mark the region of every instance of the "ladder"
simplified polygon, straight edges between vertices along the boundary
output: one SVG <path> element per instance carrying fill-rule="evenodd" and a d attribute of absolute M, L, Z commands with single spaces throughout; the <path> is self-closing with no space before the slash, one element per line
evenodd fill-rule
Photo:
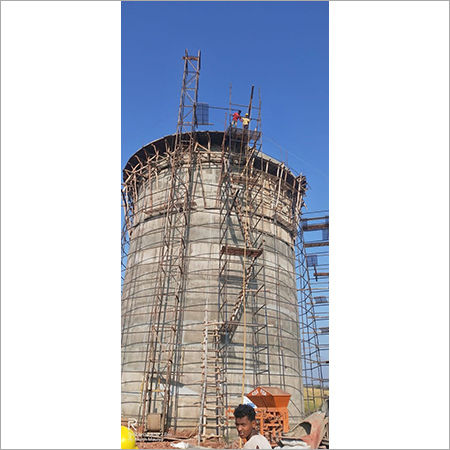
<path fill-rule="evenodd" d="M 205 317 L 202 346 L 202 362 L 201 366 L 202 372 L 202 390 L 200 406 L 198 441 L 199 444 L 208 438 L 223 438 L 224 418 L 225 411 L 223 389 L 223 381 L 222 376 L 223 370 L 220 363 L 219 344 L 219 335 L 216 323 L 209 324 L 207 320 L 207 313 L 205 310 Z"/>
<path fill-rule="evenodd" d="M 190 56 L 185 50 L 183 79 L 174 148 L 169 154 L 170 179 L 167 193 L 162 244 L 160 251 L 158 273 L 156 284 L 156 294 L 149 323 L 138 423 L 145 432 L 149 412 L 158 412 L 161 416 L 160 435 L 163 435 L 169 426 L 174 385 L 173 380 L 178 377 L 180 351 L 181 327 L 186 281 L 186 258 L 189 235 L 189 224 L 196 154 L 194 150 L 196 121 L 195 112 L 198 96 L 198 88 L 200 65 L 200 52 L 195 56 Z"/>

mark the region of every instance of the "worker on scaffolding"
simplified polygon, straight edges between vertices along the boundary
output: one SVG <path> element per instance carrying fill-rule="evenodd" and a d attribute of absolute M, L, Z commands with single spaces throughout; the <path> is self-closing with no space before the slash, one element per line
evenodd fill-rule
<path fill-rule="evenodd" d="M 268 440 L 262 435 L 258 433 L 257 429 L 256 414 L 254 408 L 248 404 L 241 404 L 234 410 L 235 424 L 239 437 L 245 441 L 243 448 L 246 449 L 270 449 L 272 448 Z"/>
<path fill-rule="evenodd" d="M 237 110 L 239 111 L 233 113 L 232 118 L 232 126 L 234 127 L 238 126 L 237 125 L 238 120 L 241 120 L 242 122 L 242 118 L 240 114 L 241 114 L 241 110 Z"/>
<path fill-rule="evenodd" d="M 250 121 L 249 115 L 247 112 L 244 117 L 241 119 L 243 123 L 243 128 L 244 130 L 248 130 Z"/>

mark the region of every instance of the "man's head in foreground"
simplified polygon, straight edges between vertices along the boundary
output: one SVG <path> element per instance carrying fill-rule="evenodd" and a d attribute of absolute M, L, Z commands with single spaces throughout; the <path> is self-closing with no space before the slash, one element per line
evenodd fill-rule
<path fill-rule="evenodd" d="M 235 409 L 234 413 L 235 421 L 235 425 L 238 432 L 240 438 L 247 440 L 249 440 L 253 435 L 257 434 L 256 428 L 255 409 L 249 405 L 245 405 L 241 404 Z"/>

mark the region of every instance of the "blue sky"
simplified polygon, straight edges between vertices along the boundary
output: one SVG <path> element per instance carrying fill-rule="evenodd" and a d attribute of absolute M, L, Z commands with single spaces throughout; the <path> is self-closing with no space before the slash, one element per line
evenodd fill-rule
<path fill-rule="evenodd" d="M 262 106 L 262 151 L 286 163 L 296 172 L 306 175 L 309 185 L 306 203 L 309 211 L 328 208 L 328 2 L 123 2 L 122 7 L 122 168 L 133 153 L 150 141 L 175 132 L 183 68 L 182 58 L 185 48 L 193 55 L 200 49 L 202 57 L 199 87 L 199 101 L 218 107 L 228 107 L 230 83 L 232 85 L 232 103 L 248 104 L 251 85 L 261 92 Z M 214 124 L 209 129 L 224 130 L 224 111 L 211 110 L 210 119 Z"/>

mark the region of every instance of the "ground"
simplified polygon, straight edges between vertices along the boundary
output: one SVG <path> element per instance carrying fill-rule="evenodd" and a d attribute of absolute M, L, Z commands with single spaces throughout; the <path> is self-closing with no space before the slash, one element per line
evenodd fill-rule
<path fill-rule="evenodd" d="M 191 450 L 193 447 L 202 448 L 239 448 L 238 442 L 233 444 L 232 446 L 224 447 L 223 443 L 211 440 L 204 442 L 199 446 L 196 438 L 191 438 L 187 439 L 173 440 L 168 441 L 156 442 L 137 442 L 138 449 L 170 449 L 175 450 L 174 446 L 170 445 L 178 442 L 184 442 L 190 445 Z"/>

